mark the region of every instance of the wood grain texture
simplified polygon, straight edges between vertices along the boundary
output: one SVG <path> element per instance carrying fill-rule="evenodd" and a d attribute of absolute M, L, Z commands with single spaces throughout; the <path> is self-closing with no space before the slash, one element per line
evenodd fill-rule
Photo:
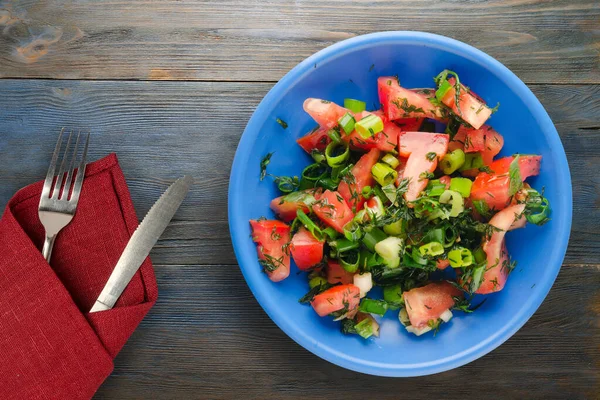
<path fill-rule="evenodd" d="M 338 41 L 371 32 L 390 30 L 421 30 L 453 37 L 482 49 L 506 65 L 527 83 L 600 83 L 599 53 L 600 49 L 600 8 L 597 0 L 559 0 L 555 1 L 513 0 L 477 1 L 398 0 L 358 1 L 334 0 L 325 2 L 270 0 L 213 0 L 199 1 L 155 0 L 75 1 L 43 0 L 39 1 L 6 1 L 0 4 L 0 77 L 82 79 L 199 80 L 236 81 L 276 81 L 301 60 Z"/>
<path fill-rule="evenodd" d="M 146 213 L 153 202 L 175 177 L 187 174 L 194 176 L 197 181 L 183 206 L 153 252 L 153 256 L 163 264 L 236 264 L 229 237 L 226 206 L 228 178 L 234 153 L 245 124 L 255 107 L 272 84 L 260 84 L 185 82 L 101 82 L 0 80 L 0 138 L 0 206 L 4 204 L 17 189 L 45 175 L 48 156 L 42 152 L 52 149 L 58 131 L 62 125 L 92 130 L 91 159 L 99 158 L 112 151 L 117 152 L 131 189 L 133 199 L 140 217 Z M 600 217 L 600 178 L 596 171 L 600 170 L 600 120 L 600 86 L 536 85 L 532 88 L 547 109 L 561 136 L 571 168 L 574 191 L 574 217 L 570 245 L 565 262 L 569 264 L 596 264 L 600 256 L 600 243 L 597 235 Z M 28 168 L 23 171 L 23 159 L 27 159 Z M 231 110 L 236 110 L 236 118 L 231 118 Z"/>
<path fill-rule="evenodd" d="M 158 303 L 117 358 L 115 371 L 98 392 L 97 399 L 128 398 L 193 399 L 413 399 L 483 399 L 487 398 L 528 399 L 595 399 L 600 385 L 600 368 L 598 354 L 600 343 L 600 299 L 597 288 L 600 283 L 600 269 L 596 266 L 568 267 L 563 269 L 545 302 L 532 318 L 519 332 L 491 354 L 455 370 L 423 378 L 395 379 L 368 376 L 346 370 L 323 361 L 302 348 L 285 335 L 267 316 L 250 293 L 238 268 L 233 266 L 155 265 L 161 293 Z"/>

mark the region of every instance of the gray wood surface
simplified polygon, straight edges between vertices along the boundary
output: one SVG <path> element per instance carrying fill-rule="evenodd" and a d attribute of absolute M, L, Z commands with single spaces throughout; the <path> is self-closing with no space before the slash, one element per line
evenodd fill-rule
<path fill-rule="evenodd" d="M 276 81 L 305 57 L 340 40 L 375 31 L 396 30 L 420 30 L 450 36 L 478 47 L 504 63 L 527 83 L 600 83 L 600 70 L 598 64 L 598 25 L 600 10 L 597 0 L 569 0 L 551 1 L 517 0 L 479 1 L 397 0 L 360 1 L 218 0 L 196 1 L 154 0 L 70 1 L 8 1 L 6 20 L 14 22 L 0 37 L 0 77 L 14 77 L 84 79 L 135 79 Z"/>
<path fill-rule="evenodd" d="M 43 152 L 52 147 L 61 126 L 88 128 L 94 133 L 91 159 L 117 151 L 140 218 L 174 178 L 186 172 L 198 178 L 189 196 L 152 254 L 160 290 L 159 301 L 117 358 L 114 372 L 97 394 L 98 399 L 251 399 L 482 398 L 600 399 L 600 175 L 600 5 L 597 0 L 423 1 L 238 1 L 43 1 L 0 2 L 0 208 L 16 190 L 44 176 L 48 164 Z M 297 345 L 277 328 L 253 298 L 238 268 L 229 239 L 226 210 L 228 177 L 236 146 L 250 114 L 275 81 L 305 57 L 339 40 L 373 31 L 415 29 L 448 35 L 476 46 L 502 61 L 527 83 L 549 112 L 560 134 L 571 167 L 574 193 L 574 210 L 571 240 L 563 268 L 545 303 L 514 337 L 490 354 L 466 366 L 434 376 L 402 380 L 365 376 L 327 363 Z"/>

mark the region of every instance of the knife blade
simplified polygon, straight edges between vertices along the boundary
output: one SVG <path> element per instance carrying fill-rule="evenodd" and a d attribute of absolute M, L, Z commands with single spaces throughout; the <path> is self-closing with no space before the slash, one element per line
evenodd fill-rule
<path fill-rule="evenodd" d="M 112 309 L 114 305 L 150 252 L 169 223 L 186 196 L 192 183 L 192 177 L 184 176 L 173 183 L 161 196 L 151 208 L 130 239 L 101 293 L 89 313 Z"/>

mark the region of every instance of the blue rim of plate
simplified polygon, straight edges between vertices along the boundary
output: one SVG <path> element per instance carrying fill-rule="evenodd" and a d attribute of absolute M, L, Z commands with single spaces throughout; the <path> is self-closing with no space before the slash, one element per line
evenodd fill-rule
<path fill-rule="evenodd" d="M 259 104 L 256 110 L 273 106 L 278 103 L 285 94 L 286 88 L 329 57 L 365 47 L 375 43 L 397 43 L 418 44 L 444 48 L 455 52 L 489 68 L 500 79 L 505 83 L 530 107 L 532 114 L 543 131 L 550 132 L 549 140 L 553 150 L 558 153 L 560 178 L 568 189 L 567 209 L 563 212 L 556 230 L 560 232 L 567 232 L 560 237 L 554 252 L 562 255 L 560 262 L 552 266 L 554 274 L 540 285 L 539 295 L 526 303 L 505 325 L 504 329 L 460 353 L 430 362 L 417 364 L 398 364 L 376 363 L 356 358 L 327 346 L 315 346 L 312 338 L 293 328 L 285 318 L 285 312 L 267 302 L 261 291 L 256 290 L 245 273 L 246 263 L 252 260 L 254 266 L 255 253 L 250 253 L 236 246 L 237 241 L 249 240 L 247 236 L 240 237 L 241 226 L 249 221 L 239 219 L 232 199 L 236 198 L 235 188 L 240 186 L 243 175 L 240 171 L 247 165 L 249 152 L 239 151 L 250 147 L 253 137 L 257 135 L 262 121 L 255 111 L 248 123 L 239 142 L 232 167 L 228 195 L 228 212 L 230 233 L 236 256 L 245 279 L 253 294 L 261 306 L 276 325 L 298 344 L 325 360 L 347 369 L 371 375 L 391 377 L 409 377 L 429 375 L 446 371 L 459 367 L 479 358 L 495 349 L 517 332 L 537 310 L 546 297 L 557 276 L 566 252 L 571 228 L 572 212 L 572 187 L 570 174 L 565 152 L 555 127 L 543 106 L 527 86 L 511 71 L 501 63 L 482 51 L 457 40 L 443 36 L 424 32 L 406 31 L 390 31 L 362 35 L 336 43 L 314 54 L 300 63 L 285 75 L 267 94 Z"/>

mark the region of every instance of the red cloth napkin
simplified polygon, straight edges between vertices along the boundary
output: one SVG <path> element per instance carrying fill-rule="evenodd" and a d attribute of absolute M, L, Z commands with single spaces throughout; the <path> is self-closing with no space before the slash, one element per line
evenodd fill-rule
<path fill-rule="evenodd" d="M 40 255 L 45 232 L 36 214 L 43 182 L 31 185 L 19 191 L 9 202 L 0 223 L 0 399 L 90 399 L 112 370 L 114 358 L 157 299 L 158 292 L 151 261 L 147 258 L 112 310 L 89 314 L 90 309 L 101 291 L 138 223 L 125 180 L 114 154 L 88 165 L 76 216 L 73 220 L 57 237 L 50 266 Z"/>

